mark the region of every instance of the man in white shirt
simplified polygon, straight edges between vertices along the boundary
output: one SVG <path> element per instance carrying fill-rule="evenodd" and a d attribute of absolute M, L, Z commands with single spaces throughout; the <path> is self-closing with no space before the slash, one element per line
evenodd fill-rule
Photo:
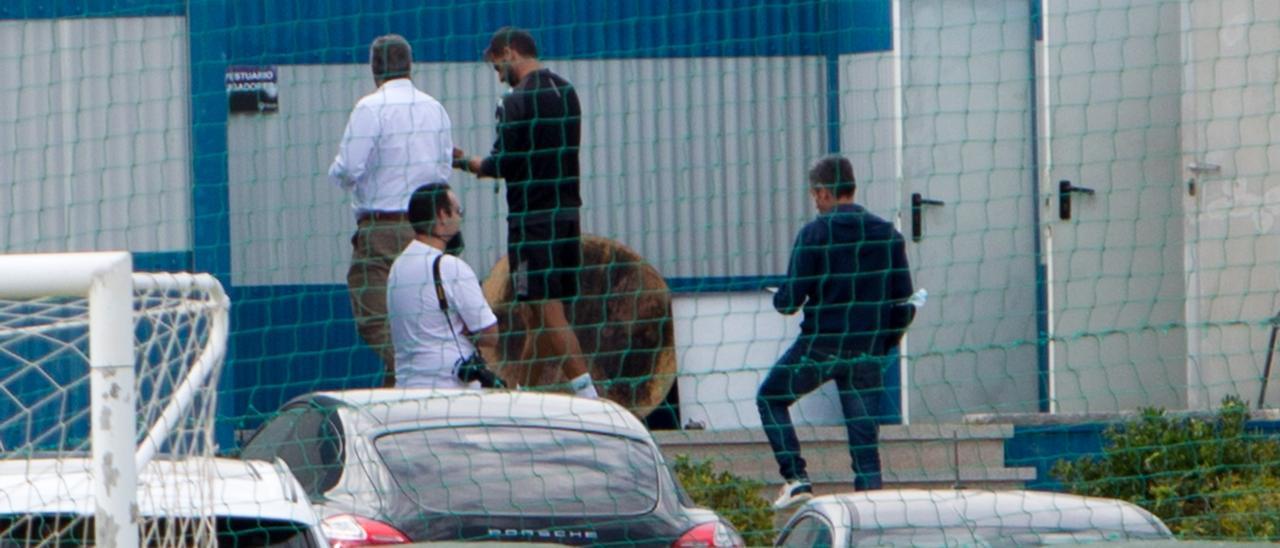
<path fill-rule="evenodd" d="M 396 257 L 414 237 L 405 214 L 412 190 L 426 183 L 446 182 L 452 171 L 451 121 L 442 105 L 434 98 L 416 88 L 410 79 L 412 60 L 411 47 L 402 36 L 391 34 L 376 38 L 370 49 L 370 63 L 377 90 L 361 99 L 352 111 L 337 154 L 327 174 L 332 183 L 350 192 L 357 229 L 352 239 L 353 253 L 347 280 L 358 333 L 381 357 L 385 367 L 383 386 L 394 386 L 395 359 L 387 325 L 386 281 L 389 270 Z"/>
<path fill-rule="evenodd" d="M 495 355 L 498 341 L 497 319 L 484 297 L 478 278 L 469 265 L 460 258 L 444 253 L 447 244 L 460 230 L 463 212 L 457 197 L 446 183 L 433 183 L 416 189 L 409 203 L 408 217 L 416 236 L 391 266 L 387 292 L 390 328 L 396 359 L 396 386 L 411 388 L 463 388 L 476 385 L 462 381 L 458 375 L 458 367 L 477 353 L 477 346 L 486 348 L 488 355 Z M 441 293 L 447 306 L 441 307 Z"/>

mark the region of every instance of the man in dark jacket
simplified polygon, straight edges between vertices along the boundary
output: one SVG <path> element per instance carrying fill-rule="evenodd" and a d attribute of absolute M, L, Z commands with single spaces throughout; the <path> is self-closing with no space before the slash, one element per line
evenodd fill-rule
<path fill-rule="evenodd" d="M 503 97 L 497 113 L 498 127 L 493 150 L 487 158 L 469 156 L 455 148 L 455 166 L 478 176 L 505 179 L 508 210 L 508 260 L 516 298 L 520 302 L 526 333 L 522 361 L 559 357 L 564 375 L 576 395 L 594 398 L 598 395 L 580 344 L 564 310 L 578 297 L 578 276 L 581 269 L 581 244 L 579 178 L 581 108 L 575 88 L 566 80 L 541 65 L 533 36 L 521 29 L 505 27 L 495 32 L 484 54 L 485 61 L 492 65 L 500 82 L 512 85 L 512 91 Z M 554 352 L 554 356 L 538 355 L 539 348 Z"/>
<path fill-rule="evenodd" d="M 788 408 L 797 400 L 832 379 L 838 387 L 853 465 L 855 491 L 880 488 L 880 465 L 877 446 L 877 421 L 885 355 L 897 345 L 914 316 L 915 307 L 907 302 L 913 291 L 902 234 L 890 223 L 854 203 L 855 181 L 851 163 L 845 158 L 833 156 L 818 161 L 809 172 L 809 192 L 821 215 L 802 229 L 795 241 L 786 280 L 774 296 L 774 307 L 786 316 L 803 309 L 800 338 L 776 362 L 758 391 L 757 403 L 763 426 L 786 483 L 774 505 L 781 510 L 811 498 L 812 490 Z"/>

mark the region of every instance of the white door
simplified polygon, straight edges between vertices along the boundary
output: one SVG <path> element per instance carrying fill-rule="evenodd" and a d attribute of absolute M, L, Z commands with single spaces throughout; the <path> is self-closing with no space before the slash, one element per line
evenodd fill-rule
<path fill-rule="evenodd" d="M 1041 187 L 1045 200 L 1041 218 L 1050 259 L 1051 399 L 1056 412 L 1102 412 L 1150 406 L 1180 408 L 1186 404 L 1186 336 L 1184 328 L 1183 203 L 1184 184 L 1179 136 L 1181 90 L 1180 3 L 1163 0 L 1067 0 L 1046 3 L 1043 70 L 1047 175 Z M 1090 191 L 1060 192 L 1061 182 Z M 1059 213 L 1069 203 L 1070 219 Z"/>
<path fill-rule="evenodd" d="M 1030 412 L 1038 410 L 1038 365 L 1036 315 L 1035 194 L 1032 125 L 1031 32 L 1028 2 L 1015 0 L 901 0 L 900 5 L 902 93 L 902 226 L 916 285 L 928 290 L 931 298 L 912 325 L 908 342 L 910 417 L 914 422 L 954 421 L 969 413 Z M 918 210 L 920 234 L 913 234 L 913 216 Z M 913 208 L 912 195 L 924 202 Z"/>
<path fill-rule="evenodd" d="M 1216 406 L 1225 395 L 1238 395 L 1253 403 L 1259 402 L 1270 339 L 1270 319 L 1280 307 L 1280 161 L 1276 115 L 1280 74 L 1280 8 L 1273 0 L 1257 0 L 1227 4 L 1201 0 L 1186 3 L 1186 20 L 1195 22 L 1184 34 L 1183 170 L 1183 199 L 1189 213 L 1186 233 L 1188 349 L 1188 407 L 1201 408 Z M 1275 380 L 1268 385 L 1266 402 L 1280 402 Z"/>

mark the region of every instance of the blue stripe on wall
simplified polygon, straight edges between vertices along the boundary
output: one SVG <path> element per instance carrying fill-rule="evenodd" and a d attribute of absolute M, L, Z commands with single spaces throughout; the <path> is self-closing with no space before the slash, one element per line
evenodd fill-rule
<path fill-rule="evenodd" d="M 1043 9 L 1042 0 L 1029 0 L 1030 4 L 1030 17 L 1034 39 L 1038 41 L 1043 40 L 1043 33 L 1044 27 L 1042 19 Z"/>
<path fill-rule="evenodd" d="M 0 20 L 29 19 L 112 17 L 167 16 L 180 16 L 186 13 L 186 0 L 7 0 L 0 3 Z"/>
<path fill-rule="evenodd" d="M 194 255 L 188 251 L 178 251 L 176 252 L 136 252 L 132 254 L 133 270 L 140 272 L 184 272 L 193 271 L 192 263 Z"/>
<path fill-rule="evenodd" d="M 235 41 L 229 28 L 231 24 L 224 3 L 219 0 L 192 0 L 188 14 L 191 88 L 191 127 L 193 189 L 192 193 L 194 269 L 216 275 L 226 287 L 230 287 L 230 237 L 226 123 L 228 110 L 225 86 L 226 56 L 228 45 Z"/>
<path fill-rule="evenodd" d="M 354 326 L 346 285 L 287 285 L 278 286 L 236 287 L 231 289 L 233 330 L 228 364 L 233 398 L 230 407 L 219 413 L 229 429 L 255 428 L 262 418 L 296 395 L 317 390 L 373 387 L 381 383 L 382 366 L 379 358 L 359 339 Z"/>
<path fill-rule="evenodd" d="M 230 275 L 230 235 L 226 123 L 227 119 L 227 102 L 224 84 L 229 21 L 223 3 L 217 0 L 191 0 L 187 10 L 191 88 L 192 224 L 193 270 L 212 274 L 220 280 L 232 298 L 231 342 L 225 370 L 221 380 L 217 404 L 219 419 L 215 433 L 219 447 L 229 448 L 236 446 L 233 430 L 235 419 L 244 413 L 238 404 L 236 387 L 243 386 L 236 377 L 236 341 L 239 331 L 256 325 L 251 321 L 242 322 L 236 314 L 239 307 Z"/>
<path fill-rule="evenodd" d="M 597 0 L 556 0 L 477 2 L 394 0 L 380 2 L 377 7 L 345 0 L 320 0 L 309 2 L 266 2 L 235 0 L 222 4 L 233 39 L 227 42 L 227 62 L 241 64 L 298 64 L 367 63 L 369 42 L 376 36 L 394 31 L 410 39 L 417 61 L 477 61 L 492 32 L 503 24 L 533 29 L 543 57 L 580 59 L 730 56 L 773 56 L 882 51 L 891 48 L 890 0 L 807 0 L 791 2 L 760 0 L 660 0 L 648 2 L 604 2 Z M 205 29 L 193 23 L 193 34 Z"/>
<path fill-rule="evenodd" d="M 731 277 L 686 277 L 666 278 L 666 282 L 671 292 L 676 293 L 711 293 L 734 292 L 763 291 L 767 287 L 777 287 L 786 278 L 782 276 L 733 276 Z"/>
<path fill-rule="evenodd" d="M 1069 425 L 1023 426 L 1015 427 L 1014 436 L 1005 442 L 1005 467 L 1036 467 L 1037 478 L 1025 484 L 1026 489 L 1063 491 L 1064 487 L 1061 482 L 1052 477 L 1051 470 L 1058 461 L 1101 456 L 1105 444 L 1104 431 L 1114 423 L 1084 423 Z M 1245 426 L 1248 431 L 1272 438 L 1280 437 L 1280 421 L 1248 421 Z"/>

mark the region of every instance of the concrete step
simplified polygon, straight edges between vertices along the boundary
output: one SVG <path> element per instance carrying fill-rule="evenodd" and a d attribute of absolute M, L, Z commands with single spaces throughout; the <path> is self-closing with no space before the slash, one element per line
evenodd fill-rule
<path fill-rule="evenodd" d="M 1005 468 L 1004 463 L 1004 441 L 1014 433 L 1010 425 L 938 424 L 919 424 L 907 426 L 894 425 L 880 427 L 880 450 L 885 488 L 910 487 L 937 488 L 954 486 L 957 482 L 964 487 L 1006 489 L 1023 487 L 1025 481 L 1035 479 L 1035 468 Z M 683 453 L 695 460 L 710 459 L 722 470 L 765 483 L 764 494 L 771 500 L 782 481 L 763 430 L 753 429 L 725 431 L 661 431 L 653 433 L 666 457 L 670 460 Z M 852 489 L 852 475 L 844 427 L 797 427 L 797 433 L 815 490 L 822 492 L 843 492 Z"/>
<path fill-rule="evenodd" d="M 880 430 L 880 452 L 884 471 L 902 474 L 929 475 L 944 471 L 953 476 L 955 470 L 974 471 L 981 475 L 982 471 L 1004 469 L 1004 442 L 1013 435 L 1013 426 L 1003 425 L 932 424 L 883 426 Z"/>

